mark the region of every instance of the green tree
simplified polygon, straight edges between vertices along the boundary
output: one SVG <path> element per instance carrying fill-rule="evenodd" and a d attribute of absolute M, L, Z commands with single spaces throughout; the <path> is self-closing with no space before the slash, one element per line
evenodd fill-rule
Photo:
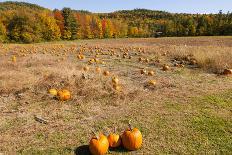
<path fill-rule="evenodd" d="M 72 40 L 77 39 L 78 24 L 76 19 L 71 9 L 69 8 L 63 8 L 62 13 L 62 14 L 64 18 L 64 34 L 63 38 L 66 39 L 68 39 Z"/>

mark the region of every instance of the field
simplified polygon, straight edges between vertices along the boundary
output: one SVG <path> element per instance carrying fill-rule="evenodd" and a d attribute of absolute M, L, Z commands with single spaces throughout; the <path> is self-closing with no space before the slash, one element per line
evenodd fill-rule
<path fill-rule="evenodd" d="M 129 152 L 122 148 L 110 150 L 108 154 L 222 154 L 231 154 L 232 150 L 232 75 L 222 75 L 223 70 L 232 68 L 232 37 L 195 37 L 191 38 L 126 39 L 88 40 L 65 42 L 56 42 L 32 44 L 0 44 L 0 153 L 13 154 L 72 154 L 85 155 L 89 154 L 87 145 L 94 132 L 102 132 L 107 135 L 116 127 L 119 134 L 126 129 L 130 119 L 133 126 L 139 128 L 143 135 L 143 143 L 142 148 L 136 151 Z M 71 99 L 67 101 L 59 101 L 48 93 L 49 88 L 68 89 L 72 95 Z M 112 77 L 117 77 L 120 81 L 116 91 L 112 85 Z M 35 120 L 35 116 L 47 120 L 46 125 Z M 154 71 L 154 76 L 150 71 L 151 75 L 141 74 L 141 70 Z M 103 75 L 104 70 L 111 73 L 107 76 Z M 79 54 L 83 55 L 85 59 L 78 59 Z M 166 71 L 162 70 L 164 65 L 168 67 Z M 156 83 L 150 84 L 151 79 Z M 95 67 L 100 67 L 97 72 Z M 13 63 L 12 56 L 15 59 Z"/>

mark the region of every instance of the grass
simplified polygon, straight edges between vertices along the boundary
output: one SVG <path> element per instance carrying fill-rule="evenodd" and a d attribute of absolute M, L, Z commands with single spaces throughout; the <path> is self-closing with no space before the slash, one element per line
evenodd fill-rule
<path fill-rule="evenodd" d="M 225 53 L 231 57 L 231 37 L 214 37 L 176 38 L 142 39 L 94 40 L 75 42 L 62 42 L 27 45 L 6 44 L 1 47 L 0 57 L 2 61 L 0 63 L 0 135 L 0 153 L 12 154 L 89 154 L 87 145 L 92 135 L 92 131 L 108 134 L 117 126 L 117 133 L 122 133 L 131 119 L 133 126 L 139 128 L 143 135 L 143 147 L 137 151 L 129 152 L 122 148 L 110 150 L 109 154 L 229 154 L 232 150 L 231 144 L 232 110 L 232 89 L 231 76 L 220 76 L 213 74 L 210 68 L 215 69 L 225 67 L 216 60 L 212 65 L 200 68 L 186 64 L 184 68 L 174 67 L 172 59 L 176 56 L 183 58 L 190 53 L 195 55 L 194 59 L 205 57 L 213 59 L 219 56 L 228 61 L 229 67 L 232 59 L 224 58 Z M 71 91 L 72 99 L 66 102 L 61 102 L 46 93 L 49 88 L 65 88 Z M 102 54 L 97 55 L 100 60 L 104 60 L 107 64 L 91 64 L 89 72 L 82 72 L 82 67 L 88 65 L 88 60 L 95 56 L 95 45 L 102 49 Z M 118 77 L 122 88 L 121 92 L 116 91 L 112 88 L 111 79 L 114 75 Z M 94 72 L 96 65 L 103 70 L 108 70 L 112 73 L 108 78 Z M 81 45 L 85 45 L 85 51 L 86 59 L 81 61 L 76 58 Z M 133 57 L 123 59 L 119 48 L 127 48 Z M 48 119 L 48 124 L 40 124 L 34 120 L 34 114 Z M 154 76 L 139 75 L 142 68 L 156 71 Z M 153 87 L 145 87 L 146 82 L 154 78 L 158 84 Z M 162 64 L 168 64 L 172 69 L 165 72 L 161 70 Z M 151 58 L 149 63 L 143 62 L 138 62 L 138 57 Z M 107 54 L 109 50 L 115 50 L 116 54 L 121 54 L 120 58 Z M 10 60 L 12 54 L 17 55 L 17 63 L 13 64 Z M 206 51 L 216 52 L 215 56 Z M 139 52 L 140 48 L 145 50 L 145 53 Z M 81 78 L 84 73 L 87 79 Z M 161 59 L 161 63 L 157 63 L 157 59 Z"/>

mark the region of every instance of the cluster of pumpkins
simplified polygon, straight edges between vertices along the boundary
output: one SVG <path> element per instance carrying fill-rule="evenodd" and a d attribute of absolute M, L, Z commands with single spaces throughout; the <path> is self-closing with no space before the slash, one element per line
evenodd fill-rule
<path fill-rule="evenodd" d="M 114 149 L 122 145 L 124 148 L 130 151 L 134 151 L 139 149 L 142 145 L 142 135 L 138 128 L 132 128 L 130 124 L 129 123 L 129 128 L 124 131 L 122 135 L 116 134 L 114 130 L 114 133 L 110 133 L 107 138 L 104 134 L 100 134 L 96 136 L 92 137 L 89 143 L 89 151 L 90 151 L 92 155 L 103 155 L 107 153 L 109 149 L 110 148 L 114 148 Z"/>
<path fill-rule="evenodd" d="M 57 91 L 56 89 L 49 89 L 48 93 L 49 91 L 49 95 L 50 94 L 57 97 L 58 100 L 62 101 L 66 101 L 70 99 L 71 98 L 71 94 L 69 90 L 63 89 Z"/>

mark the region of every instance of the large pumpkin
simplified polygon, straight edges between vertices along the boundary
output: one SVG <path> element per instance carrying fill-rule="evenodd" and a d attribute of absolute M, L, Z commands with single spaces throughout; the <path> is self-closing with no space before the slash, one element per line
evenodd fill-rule
<path fill-rule="evenodd" d="M 130 127 L 126 130 L 124 132 L 121 137 L 122 139 L 123 146 L 127 149 L 132 151 L 135 150 L 139 149 L 142 145 L 142 135 L 140 131 L 136 128 L 133 128 L 132 130 L 131 125 L 128 126 Z"/>
<path fill-rule="evenodd" d="M 57 94 L 59 100 L 64 101 L 66 101 L 70 99 L 71 98 L 71 94 L 70 91 L 63 89 L 64 90 L 59 90 Z"/>
<path fill-rule="evenodd" d="M 100 136 L 95 136 L 92 138 L 91 139 L 89 143 L 89 149 L 92 155 L 103 155 L 107 153 L 109 147 L 109 143 L 107 137 L 102 134 L 98 135 Z"/>

